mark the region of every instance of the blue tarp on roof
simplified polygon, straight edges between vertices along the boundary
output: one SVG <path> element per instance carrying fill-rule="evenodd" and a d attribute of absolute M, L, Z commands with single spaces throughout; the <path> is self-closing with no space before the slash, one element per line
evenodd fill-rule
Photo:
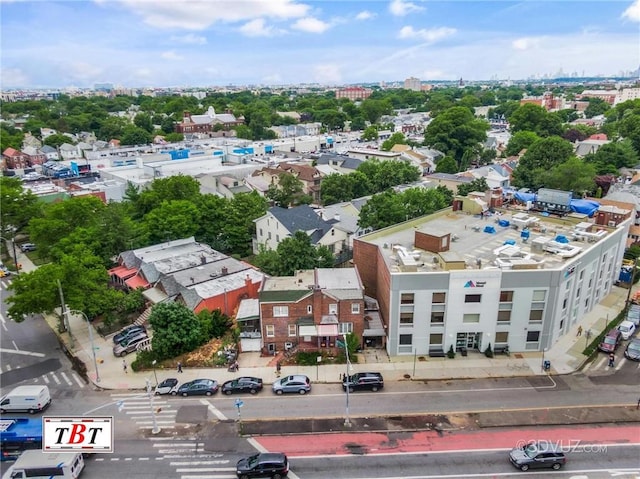
<path fill-rule="evenodd" d="M 569 243 L 569 240 L 563 235 L 557 235 L 555 239 L 556 242 L 565 244 Z"/>
<path fill-rule="evenodd" d="M 575 199 L 570 201 L 570 207 L 573 212 L 575 212 L 588 215 L 590 218 L 599 208 L 600 204 L 598 202 L 591 200 Z"/>
<path fill-rule="evenodd" d="M 523 203 L 525 203 L 529 201 L 534 202 L 537 196 L 533 193 L 529 193 L 517 192 L 514 194 L 514 198 L 519 201 Z"/>
<path fill-rule="evenodd" d="M 486 233 L 494 234 L 496 232 L 494 227 L 492 226 L 485 226 L 484 231 Z"/>

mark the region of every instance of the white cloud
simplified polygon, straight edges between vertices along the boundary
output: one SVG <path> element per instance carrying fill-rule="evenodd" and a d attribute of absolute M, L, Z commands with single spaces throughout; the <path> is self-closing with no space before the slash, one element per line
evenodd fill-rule
<path fill-rule="evenodd" d="M 331 84 L 342 83 L 342 75 L 338 66 L 333 64 L 323 64 L 321 65 L 317 65 L 313 67 L 313 78 L 315 82 L 327 84 Z"/>
<path fill-rule="evenodd" d="M 414 3 L 401 0 L 392 0 L 389 6 L 389 10 L 393 16 L 404 16 L 410 13 L 415 12 L 423 11 L 424 7 L 419 6 Z"/>
<path fill-rule="evenodd" d="M 171 39 L 172 42 L 177 43 L 195 45 L 204 45 L 207 43 L 207 39 L 203 36 L 190 33 L 185 35 L 176 36 L 172 36 Z"/>
<path fill-rule="evenodd" d="M 184 58 L 178 54 L 175 50 L 170 50 L 161 53 L 161 57 L 167 60 L 181 60 Z"/>
<path fill-rule="evenodd" d="M 6 87 L 18 87 L 30 84 L 30 80 L 27 74 L 20 69 L 16 68 L 2 68 L 0 71 L 0 83 Z"/>
<path fill-rule="evenodd" d="M 307 5 L 296 3 L 292 0 L 245 0 L 241 1 L 223 0 L 213 2 L 181 0 L 163 1 L 135 0 L 120 0 L 121 4 L 126 8 L 141 16 L 146 23 L 152 26 L 162 28 L 180 28 L 194 30 L 202 30 L 217 22 L 240 22 L 263 17 L 278 19 L 288 19 L 304 17 L 311 8 Z M 100 3 L 108 5 L 107 0 L 96 0 Z"/>
<path fill-rule="evenodd" d="M 277 35 L 285 33 L 284 30 L 275 29 L 271 26 L 267 26 L 264 19 L 260 18 L 260 19 L 251 20 L 238 29 L 242 34 L 249 37 L 268 37 Z"/>
<path fill-rule="evenodd" d="M 307 17 L 297 20 L 292 26 L 292 28 L 298 30 L 310 33 L 322 33 L 331 27 L 329 24 L 315 18 L 311 17 Z"/>
<path fill-rule="evenodd" d="M 516 39 L 512 42 L 512 48 L 516 50 L 521 50 L 521 51 L 533 49 L 538 48 L 543 38 L 525 37 L 520 38 Z"/>
<path fill-rule="evenodd" d="M 366 10 L 360 12 L 355 16 L 356 20 L 367 20 L 372 19 L 376 17 L 376 14 Z"/>
<path fill-rule="evenodd" d="M 623 12 L 622 17 L 630 20 L 636 22 L 640 22 L 640 0 L 636 0 Z"/>
<path fill-rule="evenodd" d="M 398 38 L 403 39 L 417 39 L 428 42 L 435 42 L 439 40 L 452 35 L 456 33 L 456 29 L 447 27 L 443 27 L 431 29 L 422 29 L 416 30 L 411 26 L 405 26 L 398 32 Z"/>

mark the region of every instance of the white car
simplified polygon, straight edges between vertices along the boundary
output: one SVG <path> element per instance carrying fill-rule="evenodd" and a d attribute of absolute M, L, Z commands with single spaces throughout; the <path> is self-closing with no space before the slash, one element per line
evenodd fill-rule
<path fill-rule="evenodd" d="M 631 321 L 626 320 L 621 322 L 619 326 L 617 328 L 620 332 L 624 340 L 628 340 L 634 333 L 636 329 L 636 325 Z"/>
<path fill-rule="evenodd" d="M 175 395 L 175 393 L 179 387 L 177 378 L 167 378 L 157 385 L 155 389 L 155 395 L 164 395 L 171 394 Z"/>

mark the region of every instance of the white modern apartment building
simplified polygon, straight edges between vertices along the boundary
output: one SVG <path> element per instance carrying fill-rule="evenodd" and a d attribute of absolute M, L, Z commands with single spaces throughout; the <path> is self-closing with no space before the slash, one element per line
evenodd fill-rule
<path fill-rule="evenodd" d="M 377 231 L 354 240 L 354 262 L 358 267 L 367 295 L 377 298 L 387 337 L 387 351 L 390 356 L 444 354 L 452 347 L 456 350 L 483 351 L 490 345 L 494 349 L 508 346 L 510 351 L 542 351 L 552 345 L 607 296 L 618 276 L 630 220 L 625 220 L 616 227 L 597 226 L 584 216 L 570 215 L 563 218 L 545 218 L 514 210 L 503 210 L 502 214 L 482 217 L 448 209 L 438 213 Z"/>

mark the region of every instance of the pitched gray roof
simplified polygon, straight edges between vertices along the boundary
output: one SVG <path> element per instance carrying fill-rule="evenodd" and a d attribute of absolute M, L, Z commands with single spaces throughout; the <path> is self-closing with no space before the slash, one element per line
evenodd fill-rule
<path fill-rule="evenodd" d="M 355 171 L 363 162 L 362 160 L 355 158 L 347 157 L 342 164 L 341 167 L 345 169 L 351 169 Z"/>
<path fill-rule="evenodd" d="M 287 230 L 294 234 L 298 230 L 306 232 L 315 232 L 311 234 L 313 244 L 315 244 L 325 233 L 331 229 L 331 224 L 321 219 L 317 213 L 309 205 L 302 205 L 292 208 L 273 207 L 268 210 Z"/>

